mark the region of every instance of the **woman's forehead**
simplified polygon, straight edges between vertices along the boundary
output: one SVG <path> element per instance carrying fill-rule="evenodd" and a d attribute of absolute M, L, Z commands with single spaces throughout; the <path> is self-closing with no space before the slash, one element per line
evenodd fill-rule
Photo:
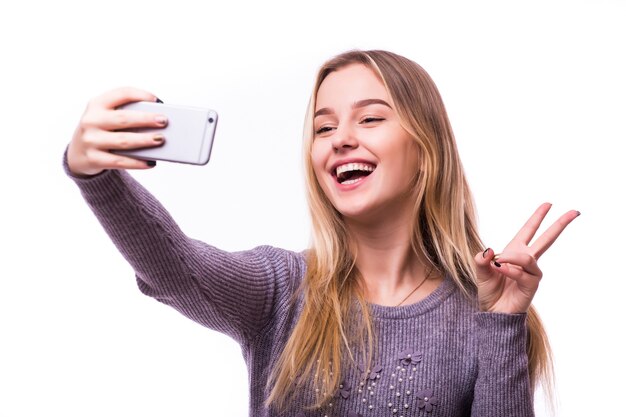
<path fill-rule="evenodd" d="M 369 68 L 361 64 L 353 64 L 332 72 L 324 79 L 319 88 L 316 95 L 316 112 L 321 109 L 326 107 L 331 108 L 337 107 L 352 106 L 356 103 L 363 100 L 374 99 L 378 99 L 389 102 L 389 97 L 384 85 L 377 75 Z"/>

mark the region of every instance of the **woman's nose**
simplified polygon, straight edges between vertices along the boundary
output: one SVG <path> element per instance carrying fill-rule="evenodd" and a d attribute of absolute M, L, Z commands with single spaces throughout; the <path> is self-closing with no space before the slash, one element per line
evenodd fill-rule
<path fill-rule="evenodd" d="M 358 141 L 354 135 L 354 132 L 349 128 L 338 127 L 334 135 L 332 136 L 331 141 L 334 151 L 338 152 L 342 150 L 353 149 L 358 147 Z"/>

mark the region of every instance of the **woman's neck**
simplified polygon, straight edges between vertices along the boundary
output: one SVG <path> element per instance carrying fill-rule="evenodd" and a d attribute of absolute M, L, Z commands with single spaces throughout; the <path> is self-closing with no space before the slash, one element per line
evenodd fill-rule
<path fill-rule="evenodd" d="M 402 305 L 416 302 L 428 295 L 441 281 L 428 263 L 422 257 L 415 253 L 411 243 L 412 227 L 406 216 L 390 216 L 381 222 L 360 223 L 346 219 L 349 233 L 357 248 L 356 265 L 362 277 L 364 285 L 366 298 L 369 302 L 382 305 L 393 306 L 397 305 L 419 285 L 419 291 L 414 292 Z"/>

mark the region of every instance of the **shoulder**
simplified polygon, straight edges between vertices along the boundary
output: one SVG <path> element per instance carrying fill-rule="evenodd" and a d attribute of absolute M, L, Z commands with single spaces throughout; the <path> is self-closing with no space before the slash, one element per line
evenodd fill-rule
<path fill-rule="evenodd" d="M 241 252 L 242 254 L 249 253 L 263 259 L 273 268 L 274 268 L 276 273 L 286 273 L 290 275 L 302 275 L 306 268 L 306 251 L 301 251 L 299 252 L 267 245 L 263 245 L 254 248 L 249 251 Z"/>
<path fill-rule="evenodd" d="M 256 262 L 262 263 L 265 275 L 274 277 L 275 281 L 277 285 L 276 290 L 282 292 L 293 293 L 300 285 L 306 272 L 306 251 L 297 251 L 266 245 L 262 245 L 249 250 L 235 253 L 235 256 L 240 256 L 250 258 L 254 258 Z"/>

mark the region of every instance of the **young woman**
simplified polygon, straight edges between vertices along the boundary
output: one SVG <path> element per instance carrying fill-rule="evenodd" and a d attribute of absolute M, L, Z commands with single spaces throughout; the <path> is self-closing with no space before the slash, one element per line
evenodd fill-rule
<path fill-rule="evenodd" d="M 533 392 L 537 381 L 549 374 L 549 345 L 531 302 L 542 274 L 536 262 L 579 212 L 569 211 L 529 245 L 551 205 L 542 204 L 499 256 L 483 246 L 477 232 L 474 208 L 446 112 L 436 87 L 425 71 L 412 61 L 386 51 L 350 51 L 332 59 L 320 68 L 307 116 L 304 143 L 309 202 L 313 225 L 313 246 L 301 253 L 266 246 L 231 254 L 185 236 L 162 206 L 124 170 L 148 168 L 153 164 L 109 153 L 111 149 L 156 146 L 161 142 L 148 134 L 119 132 L 127 127 L 164 126 L 164 121 L 149 114 L 114 110 L 124 102 L 157 99 L 151 93 L 127 88 L 110 91 L 89 103 L 66 153 L 66 169 L 114 242 L 136 271 L 140 290 L 206 326 L 229 335 L 241 344 L 250 375 L 250 416 L 533 416 Z"/>

